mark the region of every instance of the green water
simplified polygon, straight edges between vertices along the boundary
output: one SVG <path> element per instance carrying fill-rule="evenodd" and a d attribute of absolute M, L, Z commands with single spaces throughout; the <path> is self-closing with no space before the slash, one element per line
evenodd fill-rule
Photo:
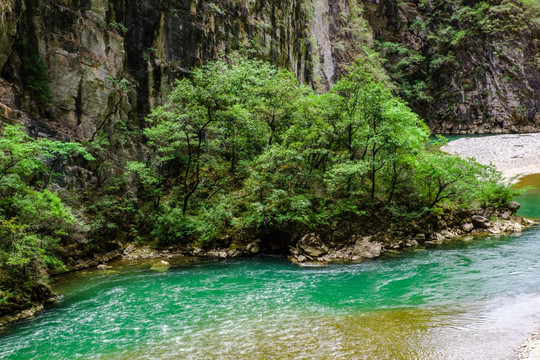
<path fill-rule="evenodd" d="M 533 228 L 520 235 L 454 242 L 445 245 L 390 254 L 380 259 L 353 265 L 301 268 L 276 257 L 260 257 L 252 259 L 178 263 L 165 272 L 150 270 L 151 264 L 115 264 L 112 271 L 85 271 L 60 279 L 55 287 L 63 297 L 62 301 L 36 318 L 13 325 L 0 333 L 0 359 L 319 359 L 512 359 L 523 339 L 538 326 L 540 319 L 540 228 Z M 534 192 L 522 196 L 523 212 L 540 217 L 539 198 Z"/>

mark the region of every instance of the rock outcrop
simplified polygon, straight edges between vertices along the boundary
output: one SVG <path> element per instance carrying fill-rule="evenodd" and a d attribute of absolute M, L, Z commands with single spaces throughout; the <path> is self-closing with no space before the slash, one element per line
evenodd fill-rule
<path fill-rule="evenodd" d="M 352 225 L 348 231 L 344 232 L 334 231 L 324 235 L 312 233 L 303 236 L 290 250 L 289 260 L 298 264 L 324 264 L 340 262 L 359 262 L 376 258 L 387 252 L 422 245 L 438 245 L 450 240 L 467 237 L 478 236 L 497 236 L 509 233 L 516 233 L 535 224 L 536 222 L 514 215 L 519 207 L 513 202 L 503 209 L 488 209 L 469 211 L 462 211 L 458 214 L 451 211 L 444 212 L 440 215 L 428 215 L 414 222 L 406 224 L 406 228 L 401 224 L 386 222 L 388 225 L 378 229 L 363 229 L 359 226 Z"/>
<path fill-rule="evenodd" d="M 540 15 L 538 8 L 527 6 L 524 1 L 512 0 L 475 2 L 433 0 L 420 2 L 412 1 L 378 0 L 368 2 L 367 15 L 375 38 L 380 40 L 379 49 L 388 60 L 385 66 L 400 88 L 400 94 L 406 98 L 414 110 L 420 114 L 434 132 L 459 134 L 529 132 L 540 130 L 540 28 L 536 22 Z"/>

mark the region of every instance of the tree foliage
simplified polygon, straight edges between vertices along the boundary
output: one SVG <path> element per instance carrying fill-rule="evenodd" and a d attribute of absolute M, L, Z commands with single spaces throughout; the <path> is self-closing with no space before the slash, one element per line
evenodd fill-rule
<path fill-rule="evenodd" d="M 24 306 L 33 299 L 31 295 L 34 288 L 48 279 L 48 270 L 62 268 L 63 264 L 53 254 L 61 239 L 66 238 L 77 222 L 70 210 L 57 195 L 46 188 L 53 172 L 51 166 L 56 160 L 79 154 L 90 161 L 91 157 L 80 144 L 59 142 L 46 139 L 35 140 L 29 137 L 20 125 L 4 125 L 0 137 L 0 302 L 15 301 Z"/>
<path fill-rule="evenodd" d="M 153 189 L 155 222 L 153 233 L 162 243 L 191 240 L 214 240 L 224 236 L 245 232 L 291 232 L 335 224 L 342 220 L 353 220 L 384 207 L 401 209 L 406 213 L 417 213 L 437 207 L 469 207 L 505 204 L 511 197 L 511 191 L 497 172 L 470 161 L 440 153 L 434 146 L 429 146 L 428 129 L 417 115 L 358 63 L 326 94 L 318 94 L 299 84 L 290 72 L 278 70 L 264 62 L 240 57 L 232 57 L 225 61 L 218 61 L 193 70 L 190 76 L 179 81 L 166 104 L 154 110 L 148 118 L 152 125 L 145 132 L 153 152 L 147 162 L 129 165 L 130 172 L 137 172 L 144 187 Z"/>

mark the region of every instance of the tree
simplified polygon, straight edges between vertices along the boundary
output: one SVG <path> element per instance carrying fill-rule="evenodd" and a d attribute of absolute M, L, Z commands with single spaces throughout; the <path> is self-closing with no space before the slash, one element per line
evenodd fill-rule
<path fill-rule="evenodd" d="M 418 116 L 383 84 L 377 82 L 361 63 L 356 64 L 328 93 L 320 94 L 299 85 L 292 74 L 257 60 L 233 57 L 225 61 L 214 62 L 192 71 L 188 77 L 178 82 L 167 103 L 153 111 L 149 117 L 152 127 L 144 131 L 156 156 L 149 156 L 146 164 L 132 163 L 129 172 L 137 175 L 146 189 L 153 189 L 162 199 L 153 234 L 169 243 L 180 239 L 197 239 L 210 240 L 244 232 L 251 233 L 293 232 L 311 230 L 346 220 L 351 223 L 363 216 L 384 206 L 417 215 L 423 207 L 431 208 L 447 202 L 455 202 L 462 206 L 470 199 L 491 203 L 492 199 L 471 190 L 465 184 L 481 177 L 496 185 L 497 179 L 469 161 L 465 161 L 434 151 L 428 147 L 428 129 Z M 502 195 L 507 191 L 504 187 L 499 188 Z"/>
<path fill-rule="evenodd" d="M 66 143 L 44 139 L 34 140 L 25 133 L 20 125 L 4 125 L 0 139 L 0 286 L 3 290 L 0 296 L 6 304 L 8 300 L 28 305 L 32 298 L 33 289 L 46 281 L 49 269 L 57 269 L 63 266 L 53 253 L 61 238 L 66 238 L 77 222 L 69 208 L 65 206 L 57 195 L 46 188 L 52 174 L 52 166 L 47 164 L 59 158 L 80 155 L 91 161 L 92 158 L 80 144 Z M 35 183 L 31 187 L 30 182 Z"/>

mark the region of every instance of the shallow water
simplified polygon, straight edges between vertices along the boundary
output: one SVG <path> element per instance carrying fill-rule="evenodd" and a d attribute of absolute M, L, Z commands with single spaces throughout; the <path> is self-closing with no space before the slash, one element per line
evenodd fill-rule
<path fill-rule="evenodd" d="M 162 272 L 151 270 L 151 264 L 115 264 L 112 271 L 89 270 L 60 278 L 55 288 L 64 299 L 37 318 L 19 323 L 0 333 L 0 359 L 262 359 L 275 358 L 322 359 L 512 359 L 522 340 L 540 324 L 540 228 L 533 228 L 520 235 L 463 241 L 389 254 L 380 259 L 353 265 L 301 268 L 275 257 L 198 262 L 187 259 Z M 539 201 L 534 192 L 521 196 L 523 214 L 540 217 Z"/>

